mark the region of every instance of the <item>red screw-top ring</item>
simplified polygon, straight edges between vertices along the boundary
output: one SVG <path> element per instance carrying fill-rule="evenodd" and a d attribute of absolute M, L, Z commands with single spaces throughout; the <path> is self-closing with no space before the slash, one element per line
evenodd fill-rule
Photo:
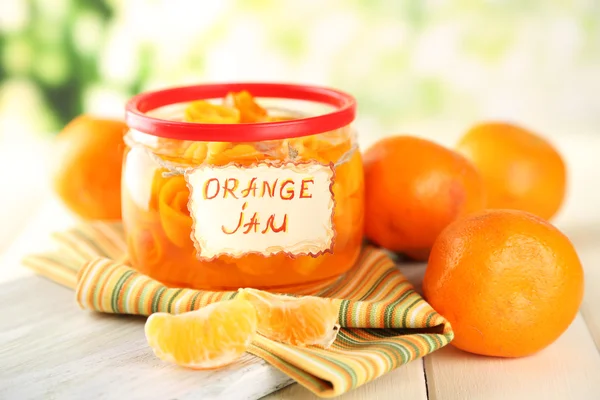
<path fill-rule="evenodd" d="M 225 84 L 210 84 L 180 87 L 143 93 L 131 98 L 126 107 L 126 122 L 130 128 L 151 135 L 182 140 L 207 141 L 248 142 L 291 138 L 317 134 L 344 127 L 354 121 L 356 112 L 356 102 L 353 96 L 334 89 L 316 86 L 272 83 L 229 83 Z M 253 96 L 311 101 L 335 106 L 335 111 L 322 115 L 285 121 L 259 123 L 223 124 L 196 123 L 165 120 L 148 116 L 146 112 L 171 104 L 207 99 L 223 98 L 227 93 L 248 90 Z"/>

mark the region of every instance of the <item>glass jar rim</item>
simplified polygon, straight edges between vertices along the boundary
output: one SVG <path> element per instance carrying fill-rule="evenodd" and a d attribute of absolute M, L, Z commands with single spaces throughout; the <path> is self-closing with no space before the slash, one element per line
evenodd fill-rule
<path fill-rule="evenodd" d="M 180 140 L 246 142 L 283 139 L 313 135 L 337 129 L 348 125 L 354 121 L 356 112 L 356 101 L 354 97 L 342 91 L 321 86 L 275 83 L 221 83 L 178 87 L 142 93 L 131 98 L 126 105 L 126 123 L 130 128 L 150 135 Z M 336 108 L 332 111 L 321 115 L 282 121 L 254 123 L 228 124 L 197 123 L 167 120 L 149 116 L 145 113 L 161 107 L 177 103 L 226 97 L 227 93 L 246 90 L 256 97 L 262 97 L 309 101 L 329 105 Z"/>

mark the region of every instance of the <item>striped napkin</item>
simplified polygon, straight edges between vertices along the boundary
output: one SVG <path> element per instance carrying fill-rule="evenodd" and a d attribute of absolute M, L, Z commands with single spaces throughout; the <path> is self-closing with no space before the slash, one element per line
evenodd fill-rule
<path fill-rule="evenodd" d="M 252 343 L 249 352 L 267 361 L 319 396 L 332 397 L 342 394 L 376 378 L 410 361 L 423 356 L 444 346 L 452 340 L 453 334 L 449 323 L 431 308 L 397 269 L 391 259 L 381 251 L 371 247 L 365 247 L 356 265 L 343 276 L 325 288 L 317 288 L 310 294 L 340 299 L 339 323 L 342 327 L 336 340 L 330 348 L 324 349 L 312 346 L 301 348 L 272 341 L 260 336 Z M 180 313 L 197 309 L 210 303 L 233 298 L 237 292 L 214 292 L 186 289 L 168 288 L 126 265 L 126 248 L 122 224 L 96 222 L 87 224 L 53 235 L 59 246 L 56 252 L 29 256 L 24 259 L 24 264 L 39 274 L 76 290 L 76 299 L 81 308 L 108 313 L 147 315 L 156 312 Z"/>

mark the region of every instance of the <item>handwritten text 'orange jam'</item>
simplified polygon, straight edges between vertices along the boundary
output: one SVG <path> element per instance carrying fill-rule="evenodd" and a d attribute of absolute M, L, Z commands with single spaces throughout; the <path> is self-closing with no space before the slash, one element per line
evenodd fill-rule
<path fill-rule="evenodd" d="M 271 181 L 261 180 L 257 177 L 253 177 L 241 186 L 238 178 L 225 178 L 220 180 L 216 178 L 207 179 L 203 186 L 203 199 L 210 200 L 221 198 L 225 199 L 229 196 L 236 199 L 252 197 L 256 198 L 275 197 L 287 201 L 294 199 L 298 192 L 298 199 L 309 199 L 313 197 L 309 191 L 314 182 L 314 178 L 305 178 L 298 180 L 291 178 L 282 180 L 276 179 Z M 288 229 L 288 213 L 283 214 L 279 219 L 274 213 L 267 216 L 265 224 L 261 226 L 261 215 L 257 212 L 250 212 L 251 216 L 248 222 L 244 222 L 246 217 L 245 212 L 248 206 L 248 202 L 244 202 L 235 228 L 228 228 L 223 224 L 220 229 L 226 234 L 230 235 L 240 232 L 244 234 L 255 233 L 266 234 L 270 232 L 279 233 L 286 233 Z M 276 221 L 281 221 L 277 227 Z"/>

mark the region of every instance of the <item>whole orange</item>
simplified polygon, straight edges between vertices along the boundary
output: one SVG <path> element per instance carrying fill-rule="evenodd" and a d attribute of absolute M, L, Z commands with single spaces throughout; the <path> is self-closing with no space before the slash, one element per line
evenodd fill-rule
<path fill-rule="evenodd" d="M 127 127 L 123 122 L 105 119 L 99 119 L 86 115 L 75 118 L 57 135 L 55 142 L 53 181 L 53 187 L 66 206 L 77 215 L 85 219 L 121 219 L 121 172 L 124 147 L 123 137 Z"/>
<path fill-rule="evenodd" d="M 535 214 L 545 219 L 550 219 L 559 210 L 565 196 L 566 180 L 566 170 L 562 157 L 549 142 L 529 130 L 511 124 L 491 122 L 474 126 L 460 141 L 456 149 L 475 164 L 482 174 L 487 190 L 489 208 L 504 208 L 524 210 Z"/>
<path fill-rule="evenodd" d="M 575 317 L 582 300 L 584 286 L 582 265 L 570 240 L 556 228 L 544 220 L 530 213 L 516 210 L 487 210 L 450 224 L 439 236 L 432 249 L 423 282 L 424 296 L 431 306 L 448 320 L 453 328 L 455 336 L 453 343 L 456 347 L 469 352 L 490 356 L 517 357 L 533 354 L 554 342 L 567 328 Z"/>
<path fill-rule="evenodd" d="M 365 234 L 374 243 L 391 250 L 405 253 L 414 259 L 426 260 L 430 249 L 439 233 L 452 221 L 484 208 L 485 204 L 483 181 L 473 165 L 462 156 L 451 150 L 427 140 L 409 136 L 396 136 L 381 140 L 366 151 L 364 155 L 365 187 Z"/>

